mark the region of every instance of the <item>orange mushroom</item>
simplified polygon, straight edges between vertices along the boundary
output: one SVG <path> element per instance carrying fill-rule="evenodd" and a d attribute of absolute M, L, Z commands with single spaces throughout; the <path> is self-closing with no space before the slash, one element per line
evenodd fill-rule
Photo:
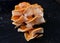
<path fill-rule="evenodd" d="M 18 30 L 17 30 L 18 32 L 24 32 L 24 36 L 25 36 L 25 38 L 26 40 L 29 41 L 29 40 L 39 37 L 43 36 L 43 34 L 39 34 L 45 32 L 43 31 L 43 28 L 40 27 L 40 28 L 35 28 L 32 26 L 37 25 L 42 23 L 45 23 L 45 20 L 44 20 L 44 13 L 43 13 L 43 8 L 40 5 L 37 4 L 33 4 L 31 5 L 30 3 L 27 2 L 21 2 L 21 3 L 19 3 L 18 5 L 15 6 L 14 10 L 12 10 L 12 16 L 11 19 L 13 21 L 12 24 L 14 24 L 15 25 L 15 28 L 18 28 Z M 19 27 L 19 28 L 18 28 Z"/>
<path fill-rule="evenodd" d="M 33 28 L 27 28 L 24 24 L 22 27 L 21 25 L 19 29 L 18 27 L 18 32 L 25 32 L 31 30 Z"/>
<path fill-rule="evenodd" d="M 29 31 L 24 33 L 25 39 L 28 41 L 35 38 L 37 36 L 38 37 L 38 33 L 42 33 L 44 32 L 43 29 L 44 28 L 35 28 L 37 29 L 33 29 Z M 41 38 L 42 34 L 41 34 L 39 35 Z"/>

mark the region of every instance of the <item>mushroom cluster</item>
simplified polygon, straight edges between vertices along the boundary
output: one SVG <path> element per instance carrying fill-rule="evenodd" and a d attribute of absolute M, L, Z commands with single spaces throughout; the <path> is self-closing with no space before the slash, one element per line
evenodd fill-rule
<path fill-rule="evenodd" d="M 37 37 L 39 37 L 43 36 L 43 34 L 39 34 L 39 33 L 43 33 L 44 32 L 42 27 L 35 28 L 32 26 L 40 24 L 45 23 L 45 21 L 43 15 L 43 9 L 40 5 L 36 4 L 31 4 L 27 2 L 21 2 L 23 3 L 19 3 L 19 4 L 15 6 L 14 10 L 12 10 L 12 15 L 11 19 L 13 22 L 11 23 L 15 25 L 15 28 L 19 28 L 16 30 L 19 32 L 24 32 L 25 39 L 28 41 Z"/>

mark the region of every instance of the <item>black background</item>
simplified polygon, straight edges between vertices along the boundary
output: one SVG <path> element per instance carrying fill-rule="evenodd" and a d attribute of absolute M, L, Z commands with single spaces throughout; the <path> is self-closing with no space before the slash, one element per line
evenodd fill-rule
<path fill-rule="evenodd" d="M 57 3 L 60 1 L 56 2 L 56 0 L 0 0 L 0 43 L 60 43 L 60 3 Z M 14 6 L 20 2 L 24 2 L 22 1 L 30 2 L 31 4 L 36 3 L 40 4 L 40 6 L 41 4 L 44 9 L 44 17 L 46 21 L 46 22 L 43 26 L 45 33 L 44 31 L 44 36 L 40 38 L 31 40 L 28 42 L 26 41 L 23 35 L 23 33 L 18 33 L 16 29 L 14 29 L 14 25 L 12 25 L 12 21 L 10 20 L 11 18 L 11 14 L 12 16 L 11 12 L 14 8 Z"/>

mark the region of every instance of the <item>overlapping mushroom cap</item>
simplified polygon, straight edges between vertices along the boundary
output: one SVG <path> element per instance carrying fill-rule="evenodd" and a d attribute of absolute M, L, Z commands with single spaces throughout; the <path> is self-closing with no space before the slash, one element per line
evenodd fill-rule
<path fill-rule="evenodd" d="M 16 28 L 19 27 L 18 30 L 18 32 L 24 32 L 25 39 L 28 41 L 36 37 L 41 36 L 43 35 L 41 34 L 42 35 L 38 35 L 38 33 L 43 33 L 43 28 L 35 28 L 32 26 L 37 25 L 42 23 L 46 23 L 45 22 L 43 15 L 43 9 L 40 5 L 36 4 L 32 4 L 32 6 L 30 3 L 26 2 L 21 2 L 23 3 L 18 3 L 20 4 L 16 5 L 14 10 L 12 10 L 12 15 L 11 20 L 13 21 L 12 24 L 16 25 Z M 36 33 L 37 33 L 37 34 L 36 35 Z"/>

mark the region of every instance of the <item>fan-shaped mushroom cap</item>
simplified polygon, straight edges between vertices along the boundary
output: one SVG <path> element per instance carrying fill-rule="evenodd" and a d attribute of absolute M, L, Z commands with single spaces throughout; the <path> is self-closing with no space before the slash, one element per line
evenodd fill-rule
<path fill-rule="evenodd" d="M 37 35 L 38 37 L 38 33 L 42 33 L 44 32 L 43 29 L 44 28 L 36 28 L 38 29 L 34 29 L 24 33 L 25 39 L 28 41 L 35 38 Z M 41 34 L 39 35 L 42 36 Z"/>
<path fill-rule="evenodd" d="M 19 29 L 16 31 L 21 32 L 25 32 L 31 30 L 33 28 L 23 28 L 25 29 L 21 28 L 17 28 Z"/>
<path fill-rule="evenodd" d="M 27 25 L 23 25 L 19 27 L 21 28 L 18 28 L 18 32 L 25 32 L 30 30 L 33 29 L 32 25 L 28 24 Z"/>

